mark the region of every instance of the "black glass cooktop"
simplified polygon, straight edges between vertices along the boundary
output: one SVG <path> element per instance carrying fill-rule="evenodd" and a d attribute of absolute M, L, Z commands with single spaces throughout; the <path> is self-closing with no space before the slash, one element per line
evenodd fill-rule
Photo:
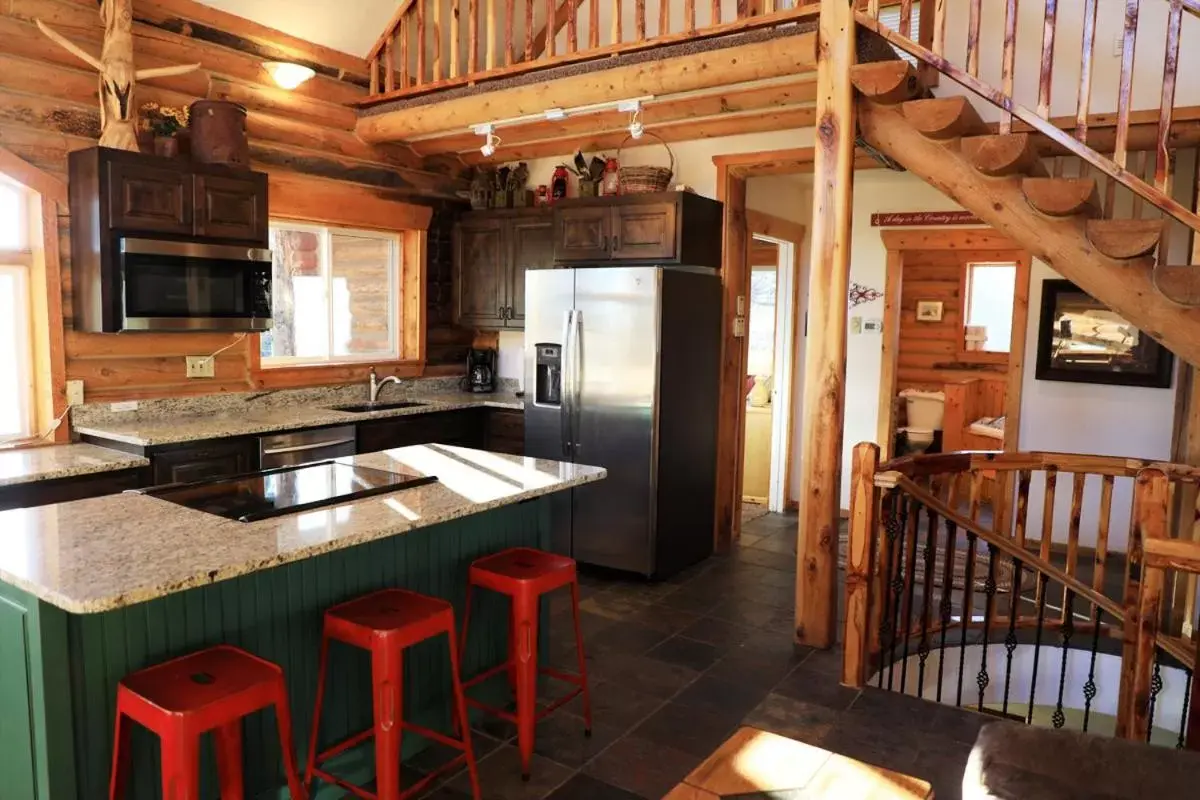
<path fill-rule="evenodd" d="M 335 461 L 274 469 L 246 475 L 187 484 L 175 484 L 147 489 L 142 492 L 183 506 L 242 522 L 251 522 L 309 510 L 371 496 L 429 484 L 438 481 L 436 477 L 368 468 Z"/>

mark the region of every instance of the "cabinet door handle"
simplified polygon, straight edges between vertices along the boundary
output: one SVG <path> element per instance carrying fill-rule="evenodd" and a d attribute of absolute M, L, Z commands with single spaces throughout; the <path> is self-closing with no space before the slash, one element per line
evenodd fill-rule
<path fill-rule="evenodd" d="M 613 237 L 613 242 L 612 251 L 615 252 L 619 250 L 620 248 L 619 240 L 619 236 L 615 235 Z"/>
<path fill-rule="evenodd" d="M 505 319 L 505 311 L 506 307 L 503 306 L 498 307 L 498 312 L 497 316 L 502 320 Z"/>
<path fill-rule="evenodd" d="M 609 236 L 606 234 L 602 236 L 602 245 L 601 249 L 605 252 L 609 252 Z"/>

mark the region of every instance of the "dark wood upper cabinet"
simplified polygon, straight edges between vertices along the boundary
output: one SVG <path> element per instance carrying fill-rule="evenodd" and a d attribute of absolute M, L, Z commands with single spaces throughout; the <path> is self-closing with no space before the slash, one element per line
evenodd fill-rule
<path fill-rule="evenodd" d="M 251 173 L 245 177 L 233 177 L 210 175 L 198 175 L 194 176 L 195 234 L 200 237 L 252 241 L 267 239 L 269 226 L 267 199 L 267 176 L 262 173 Z"/>
<path fill-rule="evenodd" d="M 666 192 L 661 193 L 564 200 L 554 206 L 554 263 L 568 266 L 614 262 L 651 265 L 679 265 L 720 269 L 723 206 L 719 202 L 688 192 Z"/>
<path fill-rule="evenodd" d="M 547 208 L 471 212 L 461 219 L 455 228 L 455 319 L 461 325 L 490 330 L 518 330 L 524 327 L 525 271 L 553 267 L 554 235 L 551 214 Z"/>
<path fill-rule="evenodd" d="M 160 165 L 115 160 L 108 163 L 108 222 L 111 229 L 160 232 L 191 236 L 194 228 L 193 199 L 193 176 L 184 171 Z"/>

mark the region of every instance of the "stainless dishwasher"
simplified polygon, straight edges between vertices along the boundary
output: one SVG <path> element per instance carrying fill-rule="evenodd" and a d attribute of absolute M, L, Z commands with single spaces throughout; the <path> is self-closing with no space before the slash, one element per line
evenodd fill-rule
<path fill-rule="evenodd" d="M 356 428 L 351 425 L 331 428 L 291 432 L 259 438 L 260 447 L 261 469 L 294 466 L 356 454 Z"/>

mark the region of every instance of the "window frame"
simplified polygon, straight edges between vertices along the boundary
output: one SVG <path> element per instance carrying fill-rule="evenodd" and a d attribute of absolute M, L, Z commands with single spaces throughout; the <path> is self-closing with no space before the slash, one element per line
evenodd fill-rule
<path fill-rule="evenodd" d="M 327 299 L 332 297 L 333 275 L 332 251 L 334 234 L 390 241 L 392 246 L 393 269 L 389 270 L 388 293 L 392 306 L 390 331 L 389 352 L 357 356 L 332 356 L 317 358 L 292 356 L 261 357 L 261 333 L 255 349 L 259 361 L 258 370 L 264 373 L 295 368 L 309 368 L 342 367 L 366 364 L 396 364 L 405 362 L 404 341 L 404 303 L 403 290 L 407 265 L 405 239 L 408 231 L 385 231 L 337 224 L 289 219 L 285 217 L 272 217 L 269 221 L 269 228 L 272 232 L 277 229 L 303 231 L 317 234 L 320 239 L 320 254 L 326 280 Z M 332 348 L 333 330 L 330 324 L 330 352 Z"/>
<path fill-rule="evenodd" d="M 0 440 L 12 438 L 20 440 L 37 436 L 39 424 L 39 406 L 37 366 L 36 362 L 33 293 L 35 257 L 33 249 L 35 212 L 32 204 L 40 202 L 40 194 L 0 173 L 0 185 L 16 191 L 18 200 L 18 229 L 21 234 L 17 249 L 0 249 L 0 274 L 12 274 L 17 278 L 19 302 L 13 326 L 21 340 L 18 355 L 17 377 L 21 387 L 19 395 L 22 430 L 12 433 L 0 434 Z"/>
<path fill-rule="evenodd" d="M 1016 317 L 1016 305 L 1019 297 L 1022 265 L 1017 257 L 1011 260 L 992 258 L 988 259 L 968 260 L 963 261 L 960 279 L 960 317 L 957 360 L 965 363 L 1007 365 L 1011 356 L 1015 332 L 1010 336 L 1009 349 L 1005 351 L 971 351 L 966 349 L 966 328 L 969 323 L 971 273 L 975 266 L 1012 266 L 1014 270 L 1014 287 L 1012 307 L 1010 311 L 1010 319 L 1015 325 Z"/>

